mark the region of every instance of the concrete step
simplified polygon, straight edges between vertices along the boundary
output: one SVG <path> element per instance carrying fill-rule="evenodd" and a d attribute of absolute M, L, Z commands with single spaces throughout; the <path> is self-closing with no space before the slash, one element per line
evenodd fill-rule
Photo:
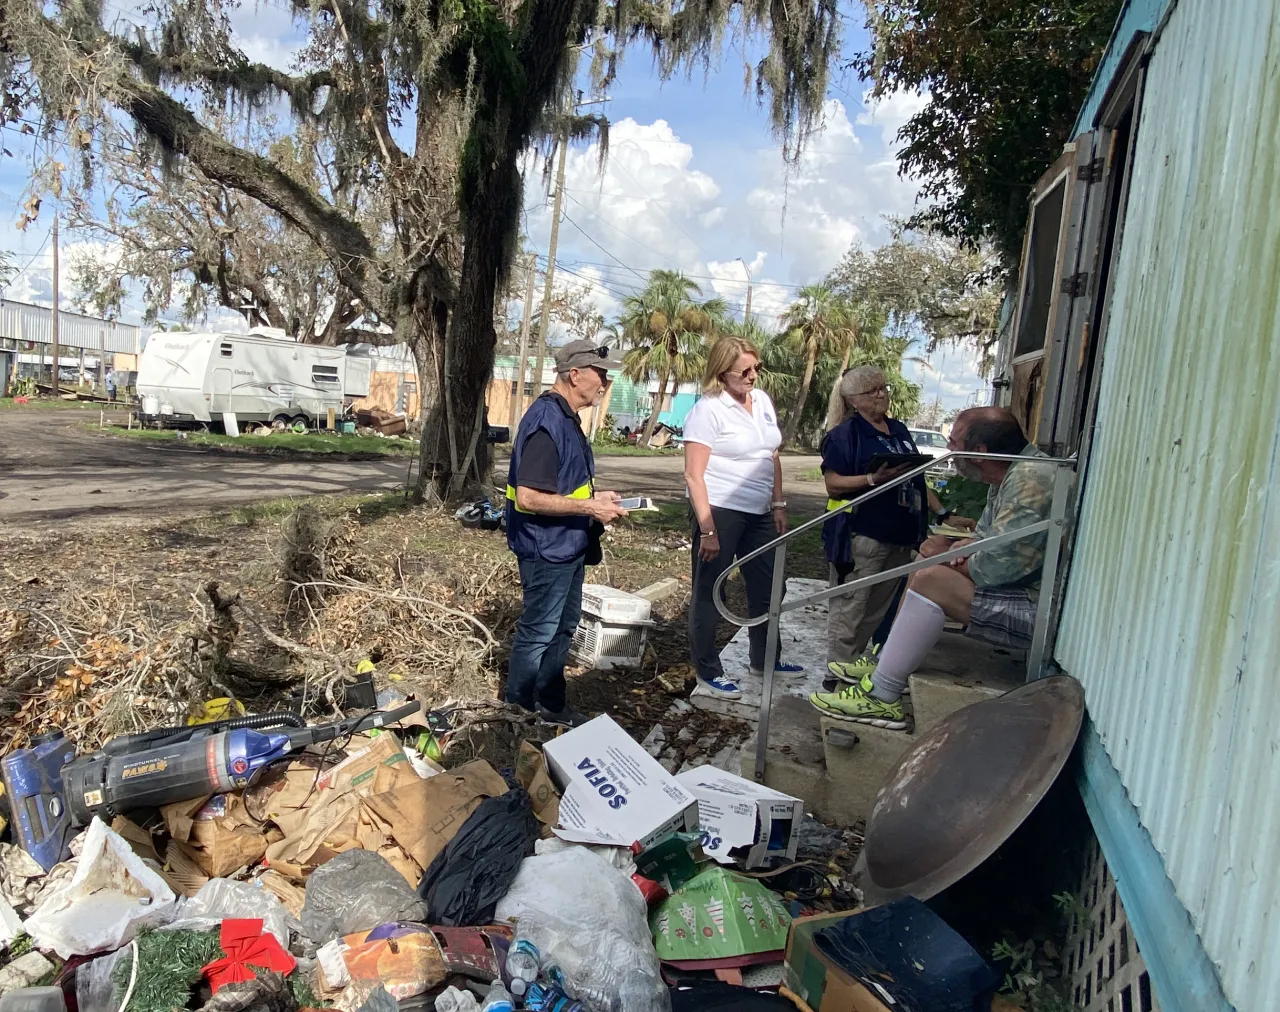
<path fill-rule="evenodd" d="M 914 715 L 914 733 L 919 735 L 953 712 L 971 704 L 1002 695 L 1012 686 L 985 684 L 973 679 L 966 680 L 950 675 L 919 672 L 909 677 L 911 692 L 909 699 Z"/>

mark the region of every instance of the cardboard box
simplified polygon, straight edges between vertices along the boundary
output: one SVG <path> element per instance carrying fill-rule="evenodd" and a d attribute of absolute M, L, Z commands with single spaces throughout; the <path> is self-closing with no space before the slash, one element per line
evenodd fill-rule
<path fill-rule="evenodd" d="M 843 970 L 818 949 L 814 937 L 817 931 L 859 912 L 855 910 L 797 918 L 792 921 L 786 948 L 784 979 L 785 986 L 816 1012 L 898 1012 L 894 1005 L 887 1004 L 888 995 L 877 996 L 857 979 Z"/>
<path fill-rule="evenodd" d="M 800 826 L 803 818 L 803 804 L 801 800 L 711 766 L 704 765 L 678 774 L 675 779 L 698 800 L 704 854 L 723 864 L 738 863 L 748 869 L 759 867 L 774 859 L 794 861 L 798 847 Z"/>
<path fill-rule="evenodd" d="M 611 718 L 604 714 L 546 743 L 542 750 L 551 774 L 562 792 L 559 808 L 560 823 L 555 835 L 570 842 L 629 847 L 635 841 L 646 847 L 674 831 L 699 832 L 697 800 Z"/>

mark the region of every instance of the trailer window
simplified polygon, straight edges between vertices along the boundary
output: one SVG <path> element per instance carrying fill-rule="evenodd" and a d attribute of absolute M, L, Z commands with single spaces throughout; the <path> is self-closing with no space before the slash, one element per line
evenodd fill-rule
<path fill-rule="evenodd" d="M 230 342 L 220 343 L 220 353 L 221 357 L 232 357 L 233 351 L 233 346 Z"/>
<path fill-rule="evenodd" d="M 337 367 L 317 365 L 312 365 L 312 378 L 315 383 L 322 384 L 337 385 L 340 381 Z"/>

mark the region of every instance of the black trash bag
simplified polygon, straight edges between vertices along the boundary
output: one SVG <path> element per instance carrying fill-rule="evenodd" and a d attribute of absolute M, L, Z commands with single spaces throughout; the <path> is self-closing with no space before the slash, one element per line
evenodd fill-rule
<path fill-rule="evenodd" d="M 432 862 L 418 886 L 418 893 L 426 902 L 428 923 L 450 927 L 482 925 L 492 921 L 497 903 L 508 891 L 524 858 L 531 855 L 540 830 L 532 811 L 529 795 L 523 788 L 516 788 L 498 797 L 485 799 Z"/>
<path fill-rule="evenodd" d="M 882 906 L 855 914 L 815 933 L 817 947 L 848 973 L 862 980 L 875 980 L 895 999 L 894 1008 L 907 1012 L 987 1012 L 1002 978 L 983 957 L 923 902 L 909 896 Z"/>
<path fill-rule="evenodd" d="M 348 934 L 373 928 L 384 923 L 400 921 L 420 922 L 425 920 L 425 905 L 402 875 L 382 856 L 372 851 L 353 849 L 341 853 L 313 871 L 307 881 L 305 902 L 301 915 L 302 930 L 308 938 L 320 945 Z"/>

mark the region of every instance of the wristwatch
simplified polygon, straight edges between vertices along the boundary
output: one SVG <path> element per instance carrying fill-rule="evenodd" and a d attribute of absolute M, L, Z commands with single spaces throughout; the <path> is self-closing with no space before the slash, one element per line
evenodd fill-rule
<path fill-rule="evenodd" d="M 785 509 L 787 505 L 786 501 L 775 501 L 771 503 L 771 509 Z"/>
<path fill-rule="evenodd" d="M 953 515 L 954 511 L 950 509 L 945 509 L 935 514 L 936 520 L 940 523 L 944 523 L 949 517 Z"/>

